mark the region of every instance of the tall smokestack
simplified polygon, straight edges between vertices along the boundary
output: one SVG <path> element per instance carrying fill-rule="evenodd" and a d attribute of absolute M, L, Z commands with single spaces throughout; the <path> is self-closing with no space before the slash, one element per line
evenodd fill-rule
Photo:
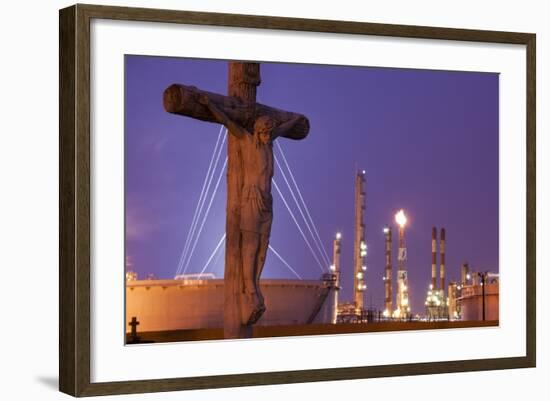
<path fill-rule="evenodd" d="M 335 284 L 338 288 L 340 284 L 340 272 L 341 244 L 341 232 L 337 232 L 333 244 L 333 263 L 331 269 L 336 276 L 336 280 Z"/>
<path fill-rule="evenodd" d="M 396 223 L 398 224 L 398 258 L 397 282 L 396 309 L 399 318 L 406 318 L 410 311 L 410 306 L 408 294 L 408 277 L 406 268 L 407 252 L 405 243 L 404 230 L 407 220 L 403 210 L 401 209 L 395 216 Z"/>
<path fill-rule="evenodd" d="M 444 295 L 445 289 L 445 228 L 441 228 L 440 239 L 440 289 Z"/>
<path fill-rule="evenodd" d="M 431 280 L 431 288 L 432 290 L 436 289 L 436 269 L 437 261 L 436 263 L 437 241 L 437 231 L 436 227 L 432 227 L 432 259 Z"/>
<path fill-rule="evenodd" d="M 385 287 L 385 304 L 384 317 L 391 317 L 393 312 L 392 301 L 392 236 L 392 232 L 391 227 L 387 226 L 384 228 L 385 240 L 385 260 L 386 258 L 385 269 L 384 281 Z"/>

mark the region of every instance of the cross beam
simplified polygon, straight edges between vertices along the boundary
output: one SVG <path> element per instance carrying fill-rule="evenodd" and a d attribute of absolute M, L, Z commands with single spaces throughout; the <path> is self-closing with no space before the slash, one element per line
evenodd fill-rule
<path fill-rule="evenodd" d="M 286 131 L 282 136 L 291 139 L 300 140 L 307 136 L 309 129 L 309 121 L 304 115 L 279 109 L 254 102 L 252 105 L 236 96 L 226 96 L 202 90 L 192 86 L 188 86 L 180 84 L 173 84 L 164 91 L 163 102 L 165 110 L 170 113 L 190 117 L 207 122 L 219 123 L 219 121 L 205 105 L 198 102 L 202 94 L 208 96 L 210 103 L 212 103 L 225 113 L 227 116 L 237 123 L 244 126 L 248 125 L 251 119 L 266 115 L 276 120 L 281 124 L 296 118 L 299 118 L 293 130 Z"/>

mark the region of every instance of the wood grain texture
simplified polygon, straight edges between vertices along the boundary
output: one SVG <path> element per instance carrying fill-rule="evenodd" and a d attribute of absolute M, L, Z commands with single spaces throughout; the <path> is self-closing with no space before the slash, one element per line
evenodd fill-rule
<path fill-rule="evenodd" d="M 244 164 L 243 155 L 242 140 L 231 131 L 228 135 L 227 156 L 228 156 L 227 173 L 226 220 L 226 241 L 224 271 L 224 338 L 228 339 L 245 338 L 251 338 L 253 327 L 242 323 L 242 312 L 245 307 L 243 303 L 244 281 L 243 269 L 242 240 L 240 229 L 241 213 L 240 207 L 244 180 Z M 244 63 L 228 63 L 228 95 L 238 99 L 244 103 L 252 104 L 256 103 L 257 86 L 261 83 L 259 79 L 247 83 Z M 251 76 L 259 75 L 259 67 L 256 63 L 249 66 L 255 73 Z M 246 129 L 252 129 L 249 125 Z"/>
<path fill-rule="evenodd" d="M 527 337 L 526 352 L 527 350 L 526 358 L 531 367 L 536 367 L 536 36 L 533 34 L 528 37 L 527 46 L 526 59 L 527 67 L 526 85 L 527 91 L 527 119 L 526 123 L 527 135 L 527 174 L 526 181 L 527 185 L 526 202 L 527 209 L 526 228 L 526 264 L 527 268 L 526 289 L 527 298 L 526 303 L 526 333 Z"/>
<path fill-rule="evenodd" d="M 163 103 L 165 111 L 178 115 L 189 117 L 203 121 L 220 123 L 207 107 L 198 101 L 199 96 L 203 95 L 208 96 L 210 102 L 224 112 L 230 119 L 239 124 L 244 126 L 250 117 L 251 107 L 234 96 L 226 96 L 211 92 L 205 91 L 195 87 L 181 84 L 172 84 L 164 91 L 163 98 Z M 280 124 L 284 123 L 295 118 L 299 118 L 300 120 L 295 129 L 285 133 L 284 137 L 299 140 L 305 138 L 308 134 L 310 125 L 308 120 L 304 115 L 294 112 L 283 110 L 253 101 L 255 118 L 259 116 L 268 116 Z M 249 128 L 253 131 L 253 126 Z"/>
<path fill-rule="evenodd" d="M 74 111 L 76 115 L 75 152 L 75 162 L 76 177 L 75 184 L 75 209 L 76 231 L 75 243 L 76 255 L 75 262 L 76 278 L 76 320 L 75 324 L 76 342 L 75 360 L 77 365 L 76 374 L 76 393 L 81 396 L 90 385 L 90 272 L 90 131 L 90 21 L 88 16 L 77 7 L 76 12 L 76 27 L 75 31 L 76 39 L 76 102 Z"/>
<path fill-rule="evenodd" d="M 60 173 L 60 231 L 59 238 L 60 266 L 59 311 L 60 391 L 76 396 L 84 396 L 210 388 L 352 379 L 532 367 L 536 364 L 536 275 L 535 266 L 536 172 L 535 153 L 536 135 L 536 77 L 536 39 L 534 34 L 352 22 L 163 10 L 87 5 L 77 5 L 60 11 L 59 21 L 60 35 Z M 526 46 L 527 50 L 527 247 L 526 357 L 521 357 L 377 366 L 310 370 L 151 380 L 99 383 L 90 383 L 90 142 L 90 67 L 89 63 L 90 47 L 89 26 L 91 18 L 250 28 L 272 29 L 362 35 L 518 44 Z"/>
<path fill-rule="evenodd" d="M 91 17 L 121 20 L 178 23 L 196 25 L 203 25 L 250 28 L 286 30 L 333 33 L 386 36 L 409 38 L 418 38 L 501 43 L 526 44 L 529 40 L 531 34 L 523 33 L 434 27 L 342 21 L 247 15 L 171 10 L 102 6 L 80 4 L 79 8 Z"/>
<path fill-rule="evenodd" d="M 74 396 L 82 395 L 90 385 L 90 178 L 89 65 L 89 17 L 80 11 L 77 5 L 59 11 L 60 29 L 60 173 L 60 263 L 59 267 L 60 275 L 59 301 L 60 305 L 60 368 L 59 386 L 61 391 Z"/>
<path fill-rule="evenodd" d="M 76 99 L 75 80 L 75 7 L 60 11 L 59 22 L 59 91 L 60 95 L 59 104 L 59 123 L 60 127 L 59 144 L 59 292 L 59 387 L 61 391 L 70 394 L 75 394 L 75 375 L 76 365 L 74 355 L 76 348 L 74 327 L 76 322 L 75 305 L 75 249 L 74 245 L 75 237 L 75 168 L 74 164 L 75 156 L 75 121 L 76 117 L 74 111 Z"/>
<path fill-rule="evenodd" d="M 307 382 L 315 382 L 331 380 L 348 380 L 383 377 L 404 376 L 488 370 L 497 370 L 530 367 L 523 356 L 515 358 L 506 358 L 454 361 L 360 367 L 321 369 L 229 375 L 217 376 L 207 376 L 191 378 L 182 378 L 96 383 L 92 384 L 80 395 L 93 396 L 111 394 L 122 394 L 203 389 L 296 383 Z"/>

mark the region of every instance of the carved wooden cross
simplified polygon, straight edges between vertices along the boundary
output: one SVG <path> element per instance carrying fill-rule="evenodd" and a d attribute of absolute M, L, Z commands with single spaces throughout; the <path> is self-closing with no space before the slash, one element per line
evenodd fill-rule
<path fill-rule="evenodd" d="M 290 123 L 291 128 L 280 133 L 281 136 L 297 140 L 305 138 L 309 131 L 309 122 L 305 116 L 256 103 L 256 91 L 261 82 L 260 75 L 260 65 L 256 63 L 229 62 L 228 96 L 203 91 L 195 87 L 178 84 L 173 84 L 165 90 L 163 102 L 167 112 L 210 122 L 223 123 L 205 103 L 204 99 L 217 110 L 219 110 L 231 120 L 244 128 L 249 132 L 253 132 L 255 122 L 259 117 L 266 116 L 282 125 Z M 227 204 L 226 209 L 226 245 L 224 283 L 224 338 L 252 338 L 252 324 L 243 323 L 241 311 L 243 303 L 243 280 L 242 239 L 240 227 L 241 202 L 244 172 L 242 151 L 243 147 L 243 136 L 231 129 L 228 140 Z"/>

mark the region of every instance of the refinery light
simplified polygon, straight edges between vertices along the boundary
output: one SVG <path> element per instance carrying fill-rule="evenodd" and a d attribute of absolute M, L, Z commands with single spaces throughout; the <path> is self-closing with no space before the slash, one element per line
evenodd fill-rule
<path fill-rule="evenodd" d="M 396 223 L 401 227 L 404 227 L 407 221 L 407 219 L 403 210 L 403 208 L 396 213 L 395 218 Z"/>

